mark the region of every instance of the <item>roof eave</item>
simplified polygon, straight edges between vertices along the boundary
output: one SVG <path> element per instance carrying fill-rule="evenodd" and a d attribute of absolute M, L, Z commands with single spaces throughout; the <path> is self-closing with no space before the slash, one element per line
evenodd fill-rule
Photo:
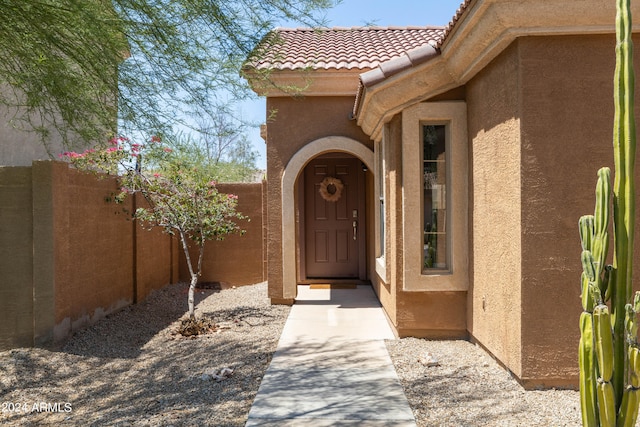
<path fill-rule="evenodd" d="M 357 90 L 361 69 L 352 69 L 302 70 L 272 70 L 265 74 L 245 68 L 244 73 L 248 80 L 252 90 L 261 96 L 272 97 L 301 96 L 354 96 Z"/>
<path fill-rule="evenodd" d="M 465 84 L 497 56 L 518 37 L 533 35 L 600 34 L 614 32 L 615 3 L 603 0 L 588 0 L 574 3 L 563 0 L 530 0 L 526 2 L 511 0 L 479 0 L 471 3 L 442 44 L 440 54 L 417 66 L 408 68 L 386 78 L 376 80 L 366 73 L 361 76 L 365 78 L 360 87 L 355 108 L 358 125 L 374 140 L 380 139 L 383 125 L 404 108 Z M 640 14 L 640 5 L 635 2 L 631 12 Z M 366 79 L 374 82 L 367 86 Z"/>
<path fill-rule="evenodd" d="M 357 102 L 354 113 L 358 125 L 374 140 L 380 140 L 383 125 L 387 122 L 396 114 L 408 106 L 456 87 L 449 73 L 445 71 L 446 63 L 439 55 L 418 66 L 413 67 L 386 79 L 382 82 L 366 87 L 363 82 L 360 87 L 360 91 L 357 95 Z M 432 76 L 430 79 L 425 76 Z"/>

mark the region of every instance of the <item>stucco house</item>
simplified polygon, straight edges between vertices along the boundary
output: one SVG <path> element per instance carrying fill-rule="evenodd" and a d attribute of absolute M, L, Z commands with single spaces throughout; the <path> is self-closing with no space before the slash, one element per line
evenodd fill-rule
<path fill-rule="evenodd" d="M 576 222 L 581 215 L 592 212 L 597 168 L 613 163 L 612 142 L 615 1 L 608 0 L 465 0 L 447 27 L 390 28 L 275 29 L 244 70 L 256 92 L 267 97 L 267 240 L 269 295 L 273 303 L 294 303 L 298 285 L 320 281 L 371 283 L 398 335 L 434 338 L 457 337 L 474 340 L 501 362 L 526 387 L 577 387 L 580 248 Z M 632 12 L 640 17 L 640 4 L 634 1 Z M 270 72 L 268 81 L 260 77 L 261 70 Z M 293 97 L 288 87 L 302 88 Z"/>

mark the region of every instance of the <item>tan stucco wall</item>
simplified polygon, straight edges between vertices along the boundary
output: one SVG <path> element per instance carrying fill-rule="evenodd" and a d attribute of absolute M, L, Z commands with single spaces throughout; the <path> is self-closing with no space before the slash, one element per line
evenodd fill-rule
<path fill-rule="evenodd" d="M 409 292 L 404 290 L 404 269 L 403 237 L 404 233 L 403 212 L 403 184 L 402 121 L 400 116 L 395 116 L 388 125 L 388 130 L 384 133 L 386 172 L 386 186 L 385 203 L 387 211 L 385 225 L 386 234 L 385 249 L 386 278 L 382 277 L 372 267 L 371 280 L 381 302 L 397 334 L 402 337 L 411 336 L 438 338 L 466 337 L 466 292 Z"/>
<path fill-rule="evenodd" d="M 33 258 L 33 248 L 31 235 L 33 229 L 32 216 L 24 213 L 32 211 L 32 179 L 31 168 L 26 167 L 18 168 L 12 168 L 0 167 L 0 231 L 0 282 L 0 313 L 3 313 L 4 321 L 0 322 L 0 349 L 33 345 L 33 272 L 32 268 Z"/>
<path fill-rule="evenodd" d="M 596 172 L 602 166 L 613 166 L 612 132 L 613 124 L 613 85 L 615 36 L 602 36 L 525 38 L 518 43 L 521 66 L 521 97 L 526 100 L 521 107 L 522 153 L 522 296 L 524 307 L 522 318 L 523 356 L 523 380 L 551 384 L 572 379 L 577 385 L 577 358 L 575 351 L 579 338 L 579 331 L 576 324 L 581 309 L 579 304 L 580 248 L 577 227 L 579 216 L 593 212 Z M 640 69 L 637 47 L 634 68 Z M 635 36 L 636 47 L 640 40 Z M 636 110 L 636 121 L 640 115 Z"/>
<path fill-rule="evenodd" d="M 519 66 L 516 46 L 511 46 L 467 85 L 468 124 L 470 167 L 471 228 L 470 275 L 470 290 L 468 298 L 468 327 L 470 334 L 519 377 L 522 373 L 521 364 L 521 279 L 521 188 L 519 100 Z"/>
<path fill-rule="evenodd" d="M 579 216 L 593 212 L 596 171 L 602 166 L 613 166 L 612 144 L 614 37 L 605 35 L 585 36 L 530 37 L 519 39 L 467 85 L 472 169 L 472 291 L 469 295 L 469 331 L 474 337 L 512 371 L 526 387 L 577 386 L 577 345 L 579 337 L 577 322 L 581 309 L 579 300 L 580 250 L 577 223 Z M 636 54 L 636 69 L 640 69 L 640 62 Z"/>
<path fill-rule="evenodd" d="M 9 166 L 31 166 L 33 160 L 44 160 L 53 157 L 66 150 L 63 148 L 60 137 L 53 132 L 50 133 L 50 137 L 45 144 L 37 133 L 19 128 L 19 126 L 24 126 L 20 123 L 13 123 L 15 112 L 10 111 L 4 106 L 0 106 L 0 165 Z"/>
<path fill-rule="evenodd" d="M 401 268 L 402 244 L 402 229 L 399 225 L 402 217 L 402 194 L 397 189 L 401 188 L 402 174 L 402 157 L 401 153 L 402 141 L 402 125 L 401 116 L 397 115 L 389 122 L 381 142 L 384 146 L 385 162 L 385 170 L 378 173 L 384 173 L 385 189 L 385 239 L 384 258 L 376 261 L 384 264 L 384 272 L 387 277 L 381 277 L 377 270 L 375 263 L 371 263 L 371 271 L 370 276 L 372 284 L 385 311 L 391 323 L 397 331 L 398 320 L 397 301 L 398 289 L 402 289 L 402 272 Z"/>
<path fill-rule="evenodd" d="M 24 122 L 25 117 L 22 112 L 16 112 L 15 108 L 8 107 L 3 104 L 0 108 L 0 166 L 31 166 L 34 160 L 57 160 L 59 154 L 65 151 L 75 151 L 80 152 L 87 148 L 89 144 L 77 138 L 70 132 L 66 148 L 63 144 L 63 138 L 55 128 L 48 123 L 43 125 L 36 112 L 31 114 L 29 119 L 35 127 L 40 126 L 46 130 L 46 138 L 31 129 L 29 125 Z M 0 86 L 0 91 L 4 92 L 8 99 L 13 99 L 15 88 L 10 89 Z M 61 116 L 55 119 L 62 123 Z M 114 116 L 114 130 L 116 122 Z M 104 135 L 109 133 L 105 130 Z"/>
<path fill-rule="evenodd" d="M 134 241 L 135 255 L 135 282 L 133 298 L 134 302 L 142 301 L 154 290 L 159 289 L 170 283 L 175 283 L 179 281 L 179 255 L 181 248 L 177 237 L 172 237 L 158 228 L 149 230 L 139 223 L 135 227 Z M 136 198 L 136 207 L 142 206 L 144 198 L 138 194 Z"/>
<path fill-rule="evenodd" d="M 227 235 L 222 241 L 208 241 L 205 246 L 202 275 L 199 280 L 203 282 L 223 282 L 228 285 L 245 285 L 257 283 L 264 281 L 263 244 L 262 196 L 263 188 L 263 183 L 235 183 L 231 184 L 218 184 L 217 188 L 221 193 L 238 195 L 237 211 L 249 219 L 236 222 L 246 232 L 242 235 L 238 234 Z M 189 281 L 189 273 L 182 250 L 180 250 L 180 276 L 182 281 Z M 197 262 L 198 250 L 191 250 L 192 261 Z"/>
<path fill-rule="evenodd" d="M 53 340 L 64 339 L 69 333 L 95 321 L 135 300 L 140 301 L 152 290 L 177 280 L 178 269 L 175 243 L 158 231 L 134 233 L 134 222 L 126 221 L 121 208 L 132 209 L 131 199 L 122 206 L 107 202 L 105 198 L 117 190 L 114 180 L 98 180 L 95 176 L 70 169 L 65 162 L 37 161 L 30 167 L 0 167 L 0 194 L 3 198 L 0 214 L 0 270 L 2 277 L 0 284 L 0 349 L 45 344 Z M 134 248 L 138 248 L 137 261 L 134 257 Z"/>
<path fill-rule="evenodd" d="M 348 116 L 353 107 L 353 97 L 317 97 L 309 98 L 271 97 L 267 100 L 267 117 L 275 112 L 275 117 L 267 123 L 267 218 L 268 234 L 267 245 L 269 296 L 274 302 L 284 299 L 282 241 L 282 196 L 281 192 L 283 172 L 289 161 L 299 150 L 307 144 L 325 137 L 338 136 L 362 142 L 365 146 L 372 149 L 372 142 Z"/>
<path fill-rule="evenodd" d="M 53 226 L 55 313 L 55 337 L 64 337 L 71 331 L 92 323 L 109 313 L 133 302 L 134 276 L 133 222 L 125 220 L 121 207 L 104 199 L 117 190 L 114 180 L 97 180 L 94 176 L 68 168 L 67 164 L 59 162 L 43 162 L 42 166 L 51 168 L 51 175 L 53 203 Z M 129 199 L 123 207 L 131 210 L 132 204 Z"/>

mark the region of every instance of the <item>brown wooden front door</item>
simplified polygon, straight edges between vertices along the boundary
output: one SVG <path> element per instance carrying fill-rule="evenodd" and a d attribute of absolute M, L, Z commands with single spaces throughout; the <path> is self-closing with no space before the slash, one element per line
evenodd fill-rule
<path fill-rule="evenodd" d="M 363 182 L 361 162 L 354 158 L 334 158 L 324 156 L 311 161 L 305 168 L 304 192 L 305 208 L 305 270 L 307 279 L 322 278 L 359 278 L 360 258 L 365 256 L 361 252 L 365 246 L 363 240 L 365 235 L 364 222 Z"/>

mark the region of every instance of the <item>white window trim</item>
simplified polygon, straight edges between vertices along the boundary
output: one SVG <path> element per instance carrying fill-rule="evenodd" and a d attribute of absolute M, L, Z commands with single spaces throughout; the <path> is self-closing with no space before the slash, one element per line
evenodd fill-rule
<path fill-rule="evenodd" d="M 445 102 L 420 103 L 405 109 L 402 114 L 403 192 L 402 196 L 403 210 L 403 291 L 467 291 L 469 286 L 468 273 L 468 149 L 466 103 L 461 101 Z M 451 250 L 448 271 L 423 272 L 422 190 L 422 161 L 421 128 L 422 124 L 446 124 L 448 136 L 448 162 L 449 178 L 447 191 L 449 194 L 450 224 L 448 240 Z"/>
<path fill-rule="evenodd" d="M 389 140 L 389 125 L 385 124 L 382 139 L 376 143 L 375 158 L 375 179 L 374 190 L 376 206 L 375 213 L 375 272 L 387 285 L 390 281 L 387 272 L 387 263 L 386 248 L 381 248 L 382 242 L 386 245 L 388 238 L 388 232 L 386 223 L 384 229 L 384 236 L 381 236 L 381 221 L 386 221 L 386 219 L 380 217 L 379 200 L 381 193 L 384 197 L 385 202 L 383 207 L 385 211 L 385 217 L 388 218 L 388 197 L 386 193 L 386 166 L 387 162 L 385 157 L 387 152 L 386 147 Z"/>

